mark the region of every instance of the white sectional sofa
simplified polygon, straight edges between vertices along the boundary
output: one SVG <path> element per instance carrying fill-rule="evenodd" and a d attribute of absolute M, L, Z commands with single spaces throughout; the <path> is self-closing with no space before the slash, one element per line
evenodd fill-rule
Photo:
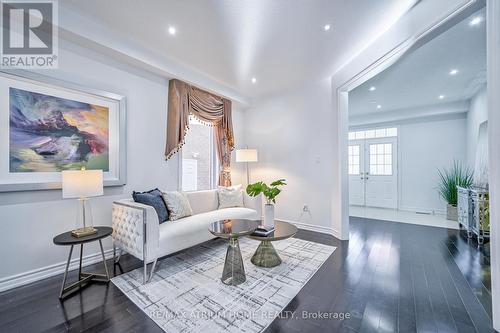
<path fill-rule="evenodd" d="M 244 207 L 238 207 L 218 209 L 218 195 L 217 190 L 206 190 L 202 191 L 185 192 L 187 196 L 193 211 L 193 215 L 174 221 L 167 221 L 160 224 L 154 207 L 134 202 L 133 199 L 125 199 L 113 202 L 113 208 L 112 217 L 114 252 L 118 249 L 134 256 L 143 261 L 144 265 L 144 284 L 150 279 L 154 271 L 158 258 L 187 248 L 211 239 L 215 237 L 208 230 L 209 223 L 225 219 L 260 219 L 262 215 L 262 197 L 250 197 L 244 193 Z M 147 268 L 148 263 L 154 263 L 148 277 Z"/>

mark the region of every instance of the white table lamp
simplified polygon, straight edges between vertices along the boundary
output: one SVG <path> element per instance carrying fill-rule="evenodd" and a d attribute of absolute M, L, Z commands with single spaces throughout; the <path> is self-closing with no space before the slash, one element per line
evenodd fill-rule
<path fill-rule="evenodd" d="M 62 192 L 63 198 L 78 198 L 79 202 L 76 229 L 71 232 L 75 237 L 80 237 L 96 233 L 97 231 L 93 226 L 91 204 L 90 206 L 89 197 L 99 196 L 103 195 L 103 170 L 85 170 L 83 167 L 82 170 L 74 170 L 62 171 Z"/>
<path fill-rule="evenodd" d="M 244 162 L 246 163 L 246 167 L 247 185 L 249 184 L 249 168 L 248 163 L 251 162 L 257 162 L 258 160 L 258 153 L 257 149 L 251 149 L 245 148 L 247 149 L 237 149 L 236 152 L 236 162 Z"/>

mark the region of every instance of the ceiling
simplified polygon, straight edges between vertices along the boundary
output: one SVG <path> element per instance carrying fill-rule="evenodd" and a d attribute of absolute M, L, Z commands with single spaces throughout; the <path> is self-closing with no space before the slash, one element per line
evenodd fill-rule
<path fill-rule="evenodd" d="M 145 1 L 129 0 L 65 0 L 61 5 L 86 17 L 125 37 L 140 46 L 206 75 L 214 80 L 234 89 L 243 95 L 252 98 L 298 87 L 308 81 L 329 77 L 361 49 L 388 28 L 414 4 L 417 0 L 318 0 L 312 1 L 290 0 L 181 0 L 149 0 Z M 173 37 L 168 32 L 170 26 L 175 27 L 177 33 Z M 331 30 L 324 31 L 325 24 L 331 24 Z M 252 84 L 252 77 L 258 81 Z"/>
<path fill-rule="evenodd" d="M 358 87 L 349 93 L 349 116 L 352 117 L 378 114 L 381 115 L 388 111 L 397 111 L 405 115 L 418 111 L 418 107 L 441 105 L 470 99 L 486 81 L 486 38 L 485 11 L 481 10 L 467 18 L 424 45 L 404 56 L 395 64 Z M 471 19 L 481 16 L 482 20 L 478 25 L 470 25 Z M 449 75 L 452 69 L 458 69 L 457 75 Z M 377 89 L 370 92 L 370 87 Z M 438 97 L 443 94 L 442 100 Z"/>

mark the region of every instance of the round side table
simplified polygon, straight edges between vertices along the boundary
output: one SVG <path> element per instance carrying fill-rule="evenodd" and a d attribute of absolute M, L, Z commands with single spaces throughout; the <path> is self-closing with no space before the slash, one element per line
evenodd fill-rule
<path fill-rule="evenodd" d="M 264 267 L 268 268 L 273 267 L 280 265 L 282 261 L 271 242 L 286 239 L 294 236 L 298 231 L 297 227 L 287 222 L 275 221 L 275 231 L 267 236 L 258 236 L 254 234 L 250 235 L 249 238 L 261 241 L 260 245 L 259 245 L 251 259 L 251 262 L 255 265 L 260 267 Z"/>
<path fill-rule="evenodd" d="M 256 221 L 241 219 L 233 219 L 229 220 L 224 220 L 211 223 L 208 230 L 214 235 L 218 237 L 225 238 L 229 240 L 221 281 L 227 285 L 238 285 L 246 281 L 246 278 L 243 261 L 239 245 L 238 238 L 252 234 L 255 230 L 259 223 Z"/>
<path fill-rule="evenodd" d="M 55 245 L 66 246 L 70 246 L 69 256 L 67 261 L 60 293 L 59 298 L 62 299 L 68 296 L 79 289 L 76 288 L 88 285 L 91 282 L 103 282 L 107 283 L 110 279 L 109 272 L 107 267 L 102 244 L 102 239 L 111 235 L 114 230 L 110 227 L 94 227 L 97 229 L 97 233 L 95 234 L 78 238 L 71 235 L 71 231 L 60 234 L 53 238 L 53 242 Z M 104 268 L 106 274 L 91 273 L 82 271 L 83 244 L 99 240 L 100 247 Z M 73 251 L 74 245 L 80 245 L 79 269 L 78 274 L 78 281 L 66 286 L 68 271 Z"/>

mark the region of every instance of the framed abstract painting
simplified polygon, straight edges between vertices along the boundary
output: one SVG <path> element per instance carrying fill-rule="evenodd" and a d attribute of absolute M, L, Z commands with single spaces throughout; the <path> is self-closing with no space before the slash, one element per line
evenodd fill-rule
<path fill-rule="evenodd" d="M 31 190 L 56 189 L 61 187 L 61 170 L 95 169 L 104 170 L 104 186 L 115 186 L 124 185 L 126 181 L 125 112 L 125 97 L 115 94 L 81 86 L 25 71 L 0 71 L 0 192 Z"/>

